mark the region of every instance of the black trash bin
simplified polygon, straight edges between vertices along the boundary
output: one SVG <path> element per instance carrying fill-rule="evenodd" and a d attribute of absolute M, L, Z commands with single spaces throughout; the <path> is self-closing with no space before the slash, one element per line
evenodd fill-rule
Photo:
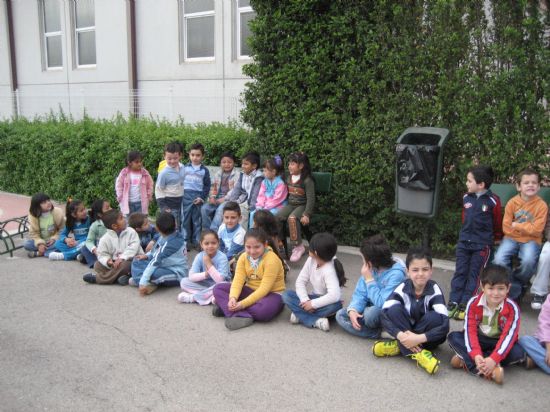
<path fill-rule="evenodd" d="M 426 127 L 413 127 L 405 130 L 397 140 L 396 153 L 396 209 L 398 213 L 428 218 L 434 217 L 437 211 L 443 164 L 443 148 L 450 135 L 449 129 Z"/>

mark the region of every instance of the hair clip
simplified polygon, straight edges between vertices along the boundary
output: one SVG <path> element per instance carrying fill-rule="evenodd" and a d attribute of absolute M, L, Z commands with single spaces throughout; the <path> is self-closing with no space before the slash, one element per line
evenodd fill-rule
<path fill-rule="evenodd" d="M 273 158 L 275 162 L 276 165 L 278 166 L 282 166 L 282 160 L 281 156 L 277 154 Z"/>
<path fill-rule="evenodd" d="M 68 196 L 67 199 L 67 203 L 71 203 L 73 200 L 72 196 Z"/>

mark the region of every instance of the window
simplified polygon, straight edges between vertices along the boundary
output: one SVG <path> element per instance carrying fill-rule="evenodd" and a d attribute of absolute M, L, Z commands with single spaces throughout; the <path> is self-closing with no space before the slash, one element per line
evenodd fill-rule
<path fill-rule="evenodd" d="M 215 32 L 214 26 L 215 22 L 214 0 L 182 0 L 183 13 L 182 11 L 183 19 L 182 42 L 183 48 L 182 52 L 183 56 L 183 60 L 189 61 L 198 60 L 213 60 L 215 56 L 214 38 Z"/>
<path fill-rule="evenodd" d="M 63 67 L 62 50 L 62 36 L 60 16 L 60 0 L 43 0 L 40 2 L 41 8 L 41 13 L 43 33 L 43 39 L 44 61 L 46 69 L 54 69 Z"/>
<path fill-rule="evenodd" d="M 77 67 L 93 66 L 96 65 L 95 21 L 94 0 L 73 0 L 74 9 L 73 11 L 75 30 L 75 47 L 76 63 Z"/>
<path fill-rule="evenodd" d="M 255 18 L 256 14 L 250 5 L 250 0 L 236 0 L 237 4 L 237 11 L 236 15 L 237 19 L 236 24 L 236 36 L 237 54 L 238 58 L 249 58 L 251 51 L 247 41 L 251 34 L 249 23 Z"/>

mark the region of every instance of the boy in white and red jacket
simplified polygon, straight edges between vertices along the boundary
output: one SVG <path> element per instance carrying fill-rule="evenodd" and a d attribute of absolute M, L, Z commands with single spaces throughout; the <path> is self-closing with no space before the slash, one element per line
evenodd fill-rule
<path fill-rule="evenodd" d="M 503 266 L 491 265 L 485 268 L 481 276 L 482 293 L 471 298 L 467 305 L 463 332 L 453 332 L 448 335 L 449 344 L 456 354 L 451 360 L 451 365 L 455 368 L 463 368 L 473 374 L 492 380 L 502 385 L 504 373 L 502 366 L 526 362 L 526 356 L 525 352 L 518 342 L 518 336 L 520 325 L 520 310 L 516 303 L 507 297 L 510 287 L 510 279 L 509 270 Z"/>

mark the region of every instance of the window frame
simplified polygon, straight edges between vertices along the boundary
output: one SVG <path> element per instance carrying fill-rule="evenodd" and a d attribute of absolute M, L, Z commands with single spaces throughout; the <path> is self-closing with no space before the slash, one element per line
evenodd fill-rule
<path fill-rule="evenodd" d="M 94 51 L 95 63 L 91 64 L 79 64 L 79 34 L 82 33 L 93 32 L 95 37 L 96 28 L 95 21 L 95 0 L 93 0 L 94 8 L 94 26 L 90 26 L 78 28 L 77 25 L 77 0 L 71 0 L 72 6 L 71 10 L 73 19 L 74 32 L 73 30 L 74 42 L 74 60 L 76 68 L 93 68 L 97 67 L 97 44 L 95 43 Z"/>
<path fill-rule="evenodd" d="M 181 56 L 179 60 L 183 63 L 188 62 L 211 62 L 216 60 L 216 23 L 215 19 L 216 13 L 216 0 L 213 1 L 213 10 L 190 13 L 185 13 L 185 0 L 179 0 L 180 6 L 181 26 L 181 33 L 180 38 L 182 43 L 180 49 Z M 202 17 L 212 17 L 214 20 L 214 30 L 212 34 L 214 47 L 213 56 L 199 57 L 187 57 L 188 49 L 187 19 L 201 18 Z"/>
<path fill-rule="evenodd" d="M 255 12 L 251 5 L 242 7 L 239 6 L 239 0 L 235 0 L 236 19 L 235 26 L 236 32 L 235 36 L 236 42 L 236 56 L 237 60 L 249 60 L 253 58 L 249 55 L 241 54 L 241 15 L 243 14 L 252 12 L 255 13 Z"/>
<path fill-rule="evenodd" d="M 43 69 L 46 71 L 56 71 L 63 70 L 64 67 L 63 62 L 63 32 L 62 27 L 61 12 L 58 17 L 60 30 L 52 32 L 46 32 L 46 13 L 45 0 L 39 0 L 40 27 L 43 58 Z M 49 66 L 48 61 L 48 44 L 47 42 L 48 38 L 52 38 L 55 37 L 60 37 L 61 41 L 60 48 L 61 46 L 61 66 Z M 61 11 L 61 7 L 63 6 L 62 1 L 60 1 L 60 13 Z"/>

